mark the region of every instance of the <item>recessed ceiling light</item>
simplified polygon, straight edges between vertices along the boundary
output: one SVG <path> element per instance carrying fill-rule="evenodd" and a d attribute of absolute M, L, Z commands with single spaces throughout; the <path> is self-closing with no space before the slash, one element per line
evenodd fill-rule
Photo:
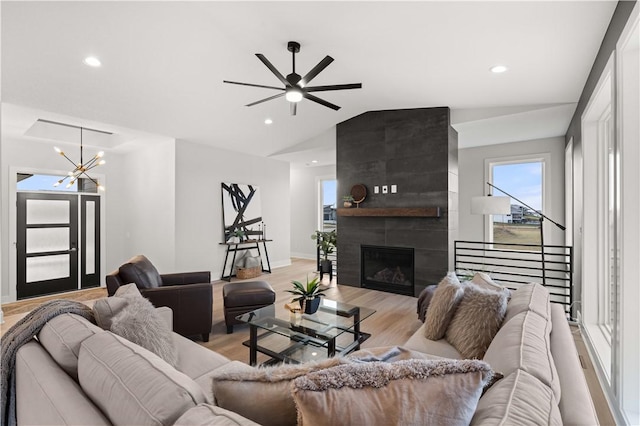
<path fill-rule="evenodd" d="M 506 66 L 502 65 L 496 65 L 490 68 L 490 70 L 491 72 L 496 73 L 502 73 L 508 70 L 508 69 Z"/>
<path fill-rule="evenodd" d="M 94 67 L 99 67 L 101 66 L 101 62 L 98 58 L 91 56 L 84 58 L 84 63 L 89 66 Z"/>
<path fill-rule="evenodd" d="M 269 125 L 273 123 L 273 120 L 269 118 L 268 118 L 264 120 L 264 123 L 267 125 Z"/>
<path fill-rule="evenodd" d="M 313 160 L 310 162 L 314 164 L 318 163 L 318 160 Z"/>

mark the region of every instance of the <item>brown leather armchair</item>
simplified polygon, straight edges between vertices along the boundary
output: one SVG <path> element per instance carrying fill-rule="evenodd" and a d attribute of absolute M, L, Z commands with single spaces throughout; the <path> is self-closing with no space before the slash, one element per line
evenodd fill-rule
<path fill-rule="evenodd" d="M 135 283 L 143 296 L 150 300 L 155 307 L 167 306 L 173 310 L 173 326 L 175 332 L 184 336 L 191 336 L 200 335 L 203 341 L 208 342 L 212 326 L 212 305 L 213 299 L 210 275 L 209 271 L 166 274 L 160 274 L 149 260 L 144 255 L 139 255 L 130 259 L 117 270 L 106 275 L 106 283 L 109 297 L 113 295 L 121 285 Z"/>

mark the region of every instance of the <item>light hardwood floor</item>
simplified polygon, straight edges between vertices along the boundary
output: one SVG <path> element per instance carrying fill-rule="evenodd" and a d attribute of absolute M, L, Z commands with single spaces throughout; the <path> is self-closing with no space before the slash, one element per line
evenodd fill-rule
<path fill-rule="evenodd" d="M 322 283 L 328 288 L 326 294 L 328 298 L 376 310 L 376 313 L 362 322 L 362 330 L 372 334 L 371 338 L 362 344 L 363 348 L 380 346 L 401 345 L 421 326 L 416 313 L 416 298 L 336 284 L 336 278 L 330 283 L 326 275 Z M 241 343 L 248 339 L 248 326 L 235 326 L 233 334 L 226 334 L 223 311 L 222 296 L 222 288 L 227 281 L 214 281 L 213 286 L 214 296 L 213 313 L 213 329 L 208 343 L 197 342 L 231 359 L 249 363 L 249 350 Z M 272 274 L 266 274 L 251 280 L 267 280 L 276 292 L 276 308 L 284 309 L 283 305 L 290 300 L 290 294 L 286 292 L 292 280 L 305 280 L 307 276 L 312 277 L 316 274 L 314 261 L 298 259 L 292 259 L 292 266 L 274 269 Z M 32 309 L 45 301 L 60 298 L 71 298 L 92 306 L 95 300 L 106 296 L 106 289 L 99 288 L 26 300 L 3 305 L 5 323 L 0 330 L 2 334 Z M 615 424 L 594 371 L 578 329 L 574 327 L 572 330 L 601 425 L 611 425 Z M 258 363 L 266 360 L 265 355 L 259 354 Z"/>

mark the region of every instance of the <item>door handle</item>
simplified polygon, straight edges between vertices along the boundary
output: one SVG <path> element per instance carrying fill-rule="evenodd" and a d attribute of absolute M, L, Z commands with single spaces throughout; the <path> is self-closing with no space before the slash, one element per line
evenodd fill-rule
<path fill-rule="evenodd" d="M 72 252 L 74 252 L 78 250 L 74 247 L 73 247 L 68 250 Z"/>

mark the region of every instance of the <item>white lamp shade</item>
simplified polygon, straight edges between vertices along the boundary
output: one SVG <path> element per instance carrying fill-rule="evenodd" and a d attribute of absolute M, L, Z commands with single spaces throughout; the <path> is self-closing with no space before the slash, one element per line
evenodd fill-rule
<path fill-rule="evenodd" d="M 511 214 L 510 197 L 504 196 L 481 196 L 479 197 L 472 197 L 471 204 L 471 214 Z"/>

